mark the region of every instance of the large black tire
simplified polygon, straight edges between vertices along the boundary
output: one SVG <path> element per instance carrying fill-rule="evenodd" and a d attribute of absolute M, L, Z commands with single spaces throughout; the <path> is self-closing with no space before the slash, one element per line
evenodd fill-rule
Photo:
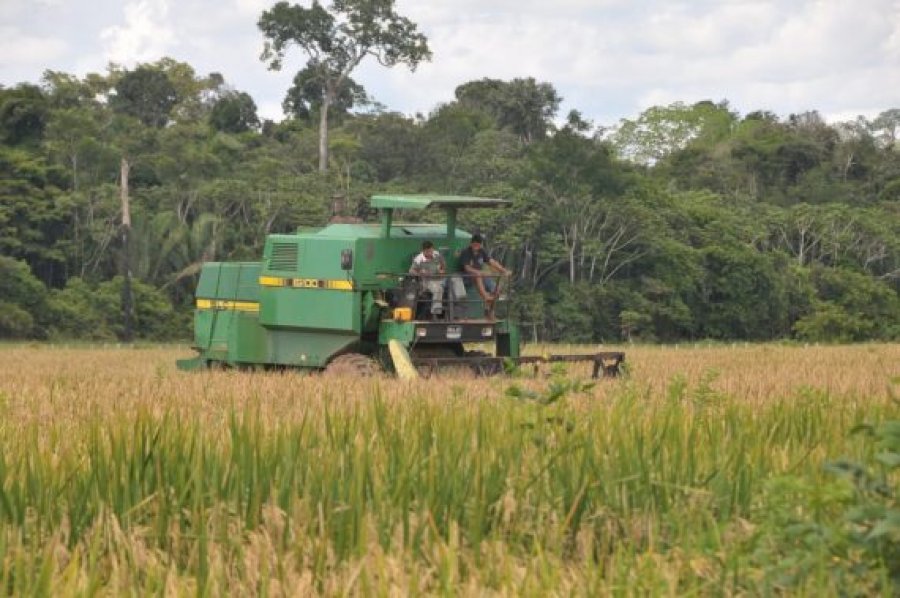
<path fill-rule="evenodd" d="M 381 374 L 383 371 L 381 367 L 375 360 L 368 356 L 357 353 L 346 353 L 336 357 L 328 363 L 324 371 L 325 375 L 347 377 L 373 377 Z"/>

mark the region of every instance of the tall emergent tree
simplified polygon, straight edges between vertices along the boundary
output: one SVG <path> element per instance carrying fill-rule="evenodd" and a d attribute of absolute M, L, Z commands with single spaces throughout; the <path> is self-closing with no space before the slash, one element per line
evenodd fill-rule
<path fill-rule="evenodd" d="M 282 105 L 285 114 L 299 119 L 310 120 L 320 111 L 323 99 L 318 69 L 307 66 L 296 74 L 292 86 L 288 90 Z M 341 86 L 337 88 L 329 108 L 329 117 L 334 119 L 335 124 L 340 124 L 340 119 L 344 116 L 355 106 L 367 103 L 368 99 L 363 86 L 357 83 L 352 78 L 347 77 Z"/>
<path fill-rule="evenodd" d="M 262 13 L 258 25 L 266 40 L 261 58 L 273 70 L 280 70 L 286 50 L 295 44 L 309 56 L 305 71 L 315 76 L 307 82 L 314 82 L 321 95 L 319 110 L 319 171 L 326 171 L 328 164 L 328 110 L 342 91 L 352 71 L 368 56 L 373 56 L 381 65 L 389 67 L 404 63 L 413 71 L 421 61 L 430 59 L 431 55 L 425 36 L 418 32 L 416 24 L 395 12 L 393 0 L 333 0 L 328 10 L 315 0 L 310 8 L 282 1 Z"/>
<path fill-rule="evenodd" d="M 526 143 L 545 138 L 552 125 L 552 121 L 558 110 L 562 99 L 551 84 L 546 82 L 538 83 L 533 77 L 523 79 L 519 78 L 508 81 L 487 78 L 462 84 L 455 89 L 456 99 L 462 104 L 483 110 L 495 119 L 497 126 L 512 131 Z"/>
<path fill-rule="evenodd" d="M 172 110 L 179 100 L 178 92 L 172 82 L 164 72 L 151 66 L 143 65 L 127 73 L 116 83 L 115 88 L 116 93 L 109 99 L 110 106 L 114 111 L 126 114 L 137 118 L 145 125 L 149 127 L 164 127 L 169 121 Z"/>

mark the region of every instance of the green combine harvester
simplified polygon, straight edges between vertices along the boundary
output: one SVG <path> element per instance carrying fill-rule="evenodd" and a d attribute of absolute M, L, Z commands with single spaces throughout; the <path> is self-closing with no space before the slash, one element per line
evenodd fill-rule
<path fill-rule="evenodd" d="M 427 375 L 445 368 L 470 368 L 481 375 L 502 372 L 505 364 L 536 364 L 542 362 L 593 361 L 593 375 L 616 376 L 625 354 L 618 352 L 572 355 L 521 356 L 520 333 L 509 317 L 509 281 L 499 277 L 495 317 L 485 317 L 484 302 L 467 275 L 458 271 L 458 255 L 470 243 L 471 235 L 455 226 L 460 208 L 493 208 L 508 205 L 507 200 L 456 196 L 373 196 L 370 206 L 380 211 L 381 224 L 332 224 L 317 230 L 301 230 L 293 234 L 269 234 L 261 262 L 210 262 L 203 265 L 197 289 L 194 321 L 196 358 L 178 361 L 179 368 L 189 370 L 213 367 L 320 370 L 349 375 L 373 375 L 382 371 L 414 371 Z M 444 289 L 443 308 L 436 317 L 429 308 L 432 298 L 419 278 L 409 274 L 411 261 L 429 239 L 446 262 L 446 272 L 439 276 Z M 420 210 L 428 208 L 444 209 L 447 225 L 395 223 L 394 210 Z M 467 345 L 492 345 L 493 353 L 465 349 Z"/>

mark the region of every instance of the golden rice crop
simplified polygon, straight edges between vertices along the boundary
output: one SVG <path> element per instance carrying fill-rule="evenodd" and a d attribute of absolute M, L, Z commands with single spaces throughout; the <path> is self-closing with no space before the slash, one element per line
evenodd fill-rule
<path fill-rule="evenodd" d="M 779 576 L 778 564 L 792 557 L 770 541 L 782 515 L 831 518 L 850 490 L 830 482 L 822 464 L 838 457 L 865 460 L 873 451 L 862 437 L 847 433 L 856 424 L 898 419 L 895 378 L 900 374 L 900 345 L 818 346 L 747 345 L 628 347 L 628 376 L 583 388 L 576 383 L 562 400 L 548 404 L 508 396 L 512 386 L 546 397 L 560 373 L 481 379 L 447 376 L 407 383 L 389 379 L 348 379 L 275 373 L 177 372 L 173 361 L 189 353 L 179 346 L 107 347 L 3 345 L 0 352 L 0 586 L 7 593 L 290 594 L 737 594 L 791 590 L 831 594 L 845 590 L 886 591 L 876 562 L 871 576 L 836 577 L 860 564 L 855 552 L 806 561 L 795 585 Z M 570 367 L 564 380 L 588 379 L 587 366 Z M 571 352 L 589 347 L 535 347 L 531 351 Z"/>

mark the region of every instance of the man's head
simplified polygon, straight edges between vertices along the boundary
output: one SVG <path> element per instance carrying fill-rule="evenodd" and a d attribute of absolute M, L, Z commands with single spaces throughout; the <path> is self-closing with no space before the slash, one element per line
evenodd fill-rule
<path fill-rule="evenodd" d="M 427 240 L 422 243 L 422 251 L 425 256 L 429 259 L 431 259 L 434 253 L 434 246 L 433 242 Z"/>
<path fill-rule="evenodd" d="M 481 249 L 483 245 L 483 237 L 479 234 L 474 234 L 471 238 L 470 242 L 470 246 L 475 252 Z"/>

